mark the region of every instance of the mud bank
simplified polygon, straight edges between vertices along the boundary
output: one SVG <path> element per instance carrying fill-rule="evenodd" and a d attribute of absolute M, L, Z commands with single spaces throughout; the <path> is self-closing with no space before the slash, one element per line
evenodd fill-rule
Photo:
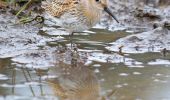
<path fill-rule="evenodd" d="M 115 1 L 110 0 L 109 2 L 110 8 L 113 12 L 118 18 L 120 22 L 120 24 L 118 24 L 110 17 L 106 14 L 103 15 L 105 15 L 103 19 L 101 21 L 101 25 L 110 29 L 111 30 L 118 30 L 115 28 L 119 28 L 119 30 L 121 26 L 123 30 L 131 30 L 134 32 L 142 32 L 147 31 L 153 29 L 154 24 L 155 22 L 162 23 L 162 21 L 168 21 L 170 18 L 170 8 L 168 4 L 168 2 L 163 2 L 163 0 L 126 0 L 113 0 Z"/>
<path fill-rule="evenodd" d="M 14 16 L 9 13 L 4 13 L 6 14 L 0 14 L 0 58 L 12 58 L 12 59 L 14 62 L 28 64 L 29 67 L 34 66 L 34 67 L 38 66 L 45 67 L 48 65 L 48 66 L 51 65 L 47 63 L 51 62 L 51 60 L 52 58 L 50 54 L 56 49 L 50 48 L 47 46 L 46 45 L 47 42 L 57 40 L 57 38 L 52 38 L 46 37 L 39 35 L 39 27 L 38 27 L 35 25 L 29 24 L 25 25 L 21 24 L 17 24 L 18 19 L 14 18 L 16 17 Z M 45 61 L 42 60 L 44 59 Z M 29 65 L 30 64 L 32 65 Z"/>
<path fill-rule="evenodd" d="M 122 50 L 126 53 L 134 53 L 155 52 L 160 52 L 164 49 L 169 50 L 170 44 L 170 39 L 169 41 L 170 35 L 170 21 L 169 23 L 170 17 L 170 7 L 168 4 L 169 2 L 164 3 L 166 2 L 163 0 L 154 0 L 156 1 L 150 0 L 145 0 L 141 1 L 137 0 L 138 1 L 130 0 L 123 0 L 119 1 L 110 1 L 110 7 L 119 19 L 121 24 L 117 24 L 114 20 L 109 20 L 109 18 L 106 14 L 103 20 L 102 18 L 101 25 L 106 26 L 109 30 L 116 31 L 121 29 L 131 33 L 136 33 L 134 34 L 120 39 L 112 43 L 113 45 L 109 47 L 105 47 L 109 50 L 114 51 L 119 51 L 119 47 L 123 46 Z"/>

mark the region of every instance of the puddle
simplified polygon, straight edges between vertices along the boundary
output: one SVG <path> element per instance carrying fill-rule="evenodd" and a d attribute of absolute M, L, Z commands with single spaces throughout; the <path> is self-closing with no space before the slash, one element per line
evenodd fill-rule
<path fill-rule="evenodd" d="M 111 43 L 116 41 L 120 38 L 125 37 L 132 34 L 122 31 L 113 32 L 102 29 L 92 29 L 83 33 L 76 33 L 73 38 L 73 42 L 74 50 L 70 48 L 70 40 L 68 34 L 62 33 L 64 34 L 58 37 L 57 31 L 52 30 L 44 31 L 42 30 L 38 32 L 36 28 L 30 31 L 25 29 L 29 27 L 23 26 L 21 30 L 19 27 L 9 25 L 8 30 L 2 30 L 3 27 L 0 28 L 0 70 L 0 100 L 31 100 L 29 99 L 38 100 L 101 100 L 98 98 L 107 98 L 107 100 L 170 100 L 170 90 L 169 86 L 170 82 L 170 66 L 169 61 L 170 57 L 168 53 L 166 57 L 156 52 L 155 53 L 149 52 L 141 54 L 129 53 L 131 54 L 123 54 L 118 51 L 110 50 L 106 47 L 114 46 Z M 5 37 L 1 35 L 5 33 Z M 12 22 L 6 25 L 13 23 Z"/>

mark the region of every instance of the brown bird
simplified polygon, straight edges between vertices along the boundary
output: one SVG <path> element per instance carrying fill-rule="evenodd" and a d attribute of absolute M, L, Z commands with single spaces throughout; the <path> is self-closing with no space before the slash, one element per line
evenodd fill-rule
<path fill-rule="evenodd" d="M 85 30 L 87 30 L 91 28 L 95 25 L 100 21 L 102 14 L 103 9 L 105 11 L 111 16 L 118 22 L 118 21 L 114 15 L 111 12 L 108 7 L 107 2 L 106 0 L 47 0 L 42 3 L 42 8 L 44 8 L 47 13 L 48 14 L 58 20 L 59 25 L 57 26 L 60 26 L 64 28 L 71 34 L 72 34 L 75 32 L 81 32 Z"/>

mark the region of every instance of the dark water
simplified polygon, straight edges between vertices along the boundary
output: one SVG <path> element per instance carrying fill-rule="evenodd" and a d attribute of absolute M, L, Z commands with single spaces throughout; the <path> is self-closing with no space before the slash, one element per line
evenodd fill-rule
<path fill-rule="evenodd" d="M 102 98 L 102 100 L 170 100 L 170 64 L 162 64 L 150 65 L 147 63 L 156 59 L 164 59 L 169 60 L 170 56 L 164 57 L 159 53 L 132 54 L 124 57 L 132 58 L 142 63 L 142 67 L 130 67 L 123 62 L 119 63 L 101 62 L 96 60 L 91 63 L 87 66 L 85 66 L 82 58 L 76 56 L 80 54 L 75 49 L 75 53 L 68 53 L 71 58 L 67 59 L 71 61 L 62 61 L 62 60 L 53 67 L 49 67 L 45 69 L 37 68 L 27 68 L 22 64 L 18 65 L 9 58 L 0 59 L 0 100 L 6 99 L 4 100 L 98 100 L 98 98 Z M 73 37 L 74 44 L 77 44 L 77 49 L 94 50 L 99 50 L 105 54 L 111 55 L 115 52 L 111 52 L 105 49 L 105 47 L 110 45 L 108 43 L 112 42 L 119 38 L 124 36 L 129 35 L 129 33 L 121 32 L 115 32 L 115 33 L 103 30 L 92 29 L 98 34 L 82 35 L 77 35 Z M 61 41 L 56 41 L 47 43 L 48 46 L 54 47 L 59 44 L 65 46 L 69 41 L 68 36 L 64 37 L 67 38 Z M 51 36 L 46 34 L 46 36 L 54 37 L 56 36 Z M 64 53 L 68 51 L 67 50 L 62 52 Z"/>

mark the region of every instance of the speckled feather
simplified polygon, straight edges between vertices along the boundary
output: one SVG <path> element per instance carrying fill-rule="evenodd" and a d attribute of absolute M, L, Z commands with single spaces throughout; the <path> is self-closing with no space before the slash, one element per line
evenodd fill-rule
<path fill-rule="evenodd" d="M 43 2 L 42 7 L 49 13 L 53 16 L 58 17 L 58 18 L 62 16 L 63 14 L 71 9 L 75 9 L 77 3 L 78 5 L 79 1 L 80 0 L 48 0 L 45 2 Z"/>
<path fill-rule="evenodd" d="M 106 2 L 106 0 L 101 0 L 101 2 L 97 4 L 95 0 L 46 0 L 46 1 L 42 3 L 42 7 L 44 8 L 46 12 L 57 19 L 59 19 L 61 21 L 61 25 L 60 26 L 64 28 L 69 32 L 71 33 L 74 32 L 81 32 L 90 28 L 97 24 L 100 20 L 103 9 L 103 6 Z M 97 6 L 101 5 L 101 9 Z"/>

